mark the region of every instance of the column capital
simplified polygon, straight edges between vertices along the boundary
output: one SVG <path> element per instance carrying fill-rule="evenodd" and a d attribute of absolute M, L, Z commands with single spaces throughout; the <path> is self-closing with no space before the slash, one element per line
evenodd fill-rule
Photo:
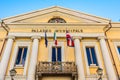
<path fill-rule="evenodd" d="M 6 39 L 13 39 L 14 41 L 15 37 L 16 36 L 7 36 Z"/>
<path fill-rule="evenodd" d="M 32 36 L 31 39 L 41 39 L 41 37 L 39 36 Z"/>
<path fill-rule="evenodd" d="M 81 39 L 83 38 L 79 36 L 73 36 L 74 41 L 76 39 L 82 40 Z"/>
<path fill-rule="evenodd" d="M 104 36 L 98 36 L 97 40 L 98 38 L 98 40 L 103 39 L 108 39 Z"/>

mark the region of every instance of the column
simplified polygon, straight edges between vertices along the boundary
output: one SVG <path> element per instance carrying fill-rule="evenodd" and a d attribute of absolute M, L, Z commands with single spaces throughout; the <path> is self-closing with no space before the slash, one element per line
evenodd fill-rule
<path fill-rule="evenodd" d="M 12 50 L 13 40 L 15 37 L 11 36 L 10 36 L 9 35 L 8 40 L 6 44 L 6 47 L 3 54 L 0 67 L 0 80 L 4 80 L 7 68 L 10 56 L 11 50 Z"/>
<path fill-rule="evenodd" d="M 83 63 L 81 50 L 80 47 L 80 40 L 79 39 L 81 38 L 75 38 L 74 42 L 75 46 L 75 54 L 76 62 L 78 73 L 78 80 L 85 80 L 84 67 Z"/>
<path fill-rule="evenodd" d="M 38 50 L 38 46 L 40 37 L 32 37 L 33 41 L 32 50 L 31 54 L 29 67 L 28 71 L 28 75 L 27 80 L 35 80 L 35 74 L 37 61 Z"/>
<path fill-rule="evenodd" d="M 110 58 L 109 52 L 105 41 L 104 37 L 100 37 L 99 40 L 100 38 L 99 42 L 100 40 L 100 44 L 102 52 L 103 57 L 106 70 L 108 78 L 108 80 L 118 80 L 115 73 L 112 62 Z"/>

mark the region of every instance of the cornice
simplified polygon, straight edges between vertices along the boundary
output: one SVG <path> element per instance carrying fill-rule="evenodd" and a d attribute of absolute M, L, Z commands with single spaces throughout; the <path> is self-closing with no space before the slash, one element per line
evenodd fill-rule
<path fill-rule="evenodd" d="M 56 6 L 51 6 L 53 7 L 44 8 L 37 10 L 35 10 L 31 12 L 31 11 L 26 13 L 15 15 L 17 16 L 13 16 L 4 18 L 2 19 L 5 20 L 13 18 L 19 17 L 31 14 L 42 11 L 48 10 Z"/>
<path fill-rule="evenodd" d="M 53 6 L 55 7 L 52 7 L 44 9 L 31 12 L 19 15 L 8 18 L 5 18 L 4 21 L 7 22 L 12 22 L 24 19 L 39 15 L 42 15 L 47 13 L 56 11 L 57 12 L 61 12 L 66 14 L 75 16 L 79 18 L 79 17 L 90 20 L 97 22 L 105 23 L 103 22 L 109 23 L 110 21 L 111 20 L 99 17 L 84 13 L 80 12 L 65 8 L 57 6 Z"/>
<path fill-rule="evenodd" d="M 9 19 L 23 16 L 35 13 L 43 11 L 48 10 L 53 8 L 57 11 L 59 11 L 59 9 L 64 9 L 62 10 L 70 11 L 80 14 L 84 14 L 85 15 L 94 17 L 102 19 L 107 20 L 109 21 L 110 19 L 103 18 L 90 14 L 85 13 L 83 12 L 79 12 L 79 11 L 68 8 L 66 8 L 59 6 L 51 6 L 51 7 L 39 9 L 40 10 L 34 10 L 34 11 L 21 14 L 19 14 L 15 16 L 7 17 L 3 19 L 5 20 Z M 57 9 L 55 9 L 55 8 L 56 8 Z"/>
<path fill-rule="evenodd" d="M 44 32 L 42 33 L 31 33 L 33 32 L 29 33 L 25 33 L 21 32 L 23 33 L 18 32 L 20 33 L 16 32 L 17 33 L 13 32 L 12 34 L 12 32 L 7 35 L 9 36 L 22 37 L 30 37 L 30 38 L 34 36 L 37 36 L 43 38 L 41 37 L 45 37 L 45 33 Z M 103 37 L 105 36 L 104 33 L 76 33 L 78 34 L 74 33 L 71 33 L 71 36 L 74 37 L 80 37 L 84 38 L 85 37 L 90 38 L 88 37 L 92 38 Z M 57 33 L 57 37 L 61 38 L 66 37 L 66 33 Z M 47 37 L 53 37 L 54 36 L 53 33 L 47 33 Z"/>
<path fill-rule="evenodd" d="M 30 38 L 33 39 L 41 39 L 41 37 L 39 36 L 34 35 Z"/>
<path fill-rule="evenodd" d="M 70 22 L 72 23 L 8 23 L 8 25 L 40 25 L 53 26 L 105 26 L 110 24 L 106 23 L 74 23 Z"/>
<path fill-rule="evenodd" d="M 111 24 L 120 24 L 120 22 L 111 22 Z"/>
<path fill-rule="evenodd" d="M 86 12 L 82 12 L 80 11 L 79 13 L 79 11 L 68 8 L 60 7 L 62 6 L 56 6 L 62 9 L 72 11 L 80 14 L 80 13 L 85 15 L 94 17 L 106 20 L 110 21 L 110 19 L 105 18 L 97 16 L 90 14 L 84 13 Z"/>

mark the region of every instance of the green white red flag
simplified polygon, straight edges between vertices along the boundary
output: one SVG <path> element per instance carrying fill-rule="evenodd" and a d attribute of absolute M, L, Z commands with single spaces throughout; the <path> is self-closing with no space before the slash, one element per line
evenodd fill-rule
<path fill-rule="evenodd" d="M 54 32 L 54 44 L 57 45 L 59 43 L 57 41 L 56 32 Z"/>

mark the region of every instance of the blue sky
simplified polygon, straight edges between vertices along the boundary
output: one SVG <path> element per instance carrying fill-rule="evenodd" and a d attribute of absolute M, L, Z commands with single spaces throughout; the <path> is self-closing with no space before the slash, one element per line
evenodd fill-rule
<path fill-rule="evenodd" d="M 71 9 L 86 13 L 98 16 L 105 18 L 111 19 L 112 21 L 116 22 L 120 21 L 120 0 L 0 0 L 0 18 L 4 18 L 17 15 L 20 14 L 27 13 L 25 12 L 30 12 L 32 11 L 41 9 L 53 6 L 60 6 Z"/>

